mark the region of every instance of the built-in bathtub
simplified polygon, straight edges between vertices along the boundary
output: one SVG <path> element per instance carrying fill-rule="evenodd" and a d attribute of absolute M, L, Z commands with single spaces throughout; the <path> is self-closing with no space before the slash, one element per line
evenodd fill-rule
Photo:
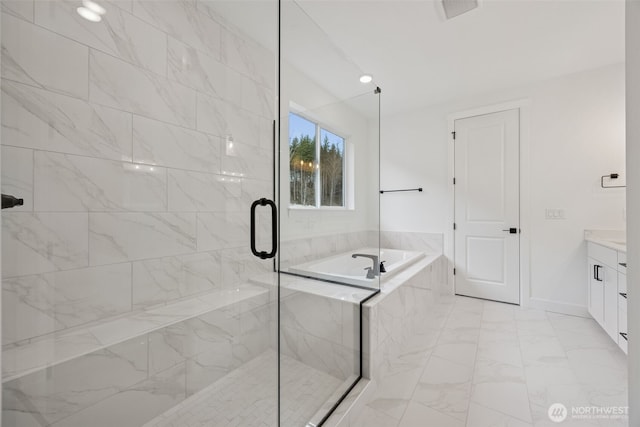
<path fill-rule="evenodd" d="M 394 249 L 360 248 L 355 250 L 289 267 L 289 272 L 299 275 L 368 288 L 377 289 L 380 283 L 384 281 L 423 258 L 425 253 L 417 251 L 409 251 Z M 353 259 L 352 254 L 365 254 L 379 256 L 379 262 L 384 262 L 386 272 L 373 279 L 366 278 L 367 273 L 366 269 L 373 267 L 371 258 L 358 257 Z"/>

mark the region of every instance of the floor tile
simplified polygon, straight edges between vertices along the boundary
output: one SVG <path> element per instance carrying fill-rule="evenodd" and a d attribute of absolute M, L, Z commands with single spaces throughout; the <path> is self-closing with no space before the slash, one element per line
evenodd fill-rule
<path fill-rule="evenodd" d="M 398 427 L 425 427 L 429 426 L 446 427 L 465 427 L 465 421 L 452 417 L 416 402 L 411 402 L 408 407 Z"/>

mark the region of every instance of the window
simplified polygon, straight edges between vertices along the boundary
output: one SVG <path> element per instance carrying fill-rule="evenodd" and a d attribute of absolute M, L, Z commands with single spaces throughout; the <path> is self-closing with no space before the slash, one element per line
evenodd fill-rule
<path fill-rule="evenodd" d="M 290 205 L 317 207 L 344 207 L 345 191 L 344 177 L 345 173 L 345 139 L 302 116 L 294 113 L 289 113 L 289 120 L 290 188 Z"/>

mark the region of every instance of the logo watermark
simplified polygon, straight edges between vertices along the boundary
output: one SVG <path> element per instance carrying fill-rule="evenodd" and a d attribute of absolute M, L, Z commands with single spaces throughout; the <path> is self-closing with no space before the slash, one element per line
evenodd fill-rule
<path fill-rule="evenodd" d="M 628 406 L 573 406 L 570 411 L 563 403 L 554 403 L 549 408 L 547 413 L 550 420 L 555 423 L 561 423 L 567 419 L 583 420 L 604 419 L 608 420 L 621 419 L 628 419 Z"/>
<path fill-rule="evenodd" d="M 548 412 L 549 419 L 554 422 L 557 423 L 563 422 L 567 417 L 568 415 L 568 411 L 566 406 L 561 403 L 554 403 L 549 407 Z"/>

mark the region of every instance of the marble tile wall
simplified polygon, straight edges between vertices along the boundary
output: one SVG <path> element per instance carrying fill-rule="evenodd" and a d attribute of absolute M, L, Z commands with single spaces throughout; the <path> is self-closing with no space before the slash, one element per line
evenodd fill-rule
<path fill-rule="evenodd" d="M 88 23 L 76 13 L 79 1 L 2 0 L 2 192 L 25 198 L 25 206 L 2 212 L 3 290 L 3 345 L 11 345 L 93 321 L 217 289 L 232 288 L 254 274 L 269 271 L 272 264 L 249 256 L 249 205 L 255 198 L 272 196 L 272 121 L 275 115 L 275 56 L 219 14 L 215 2 L 118 0 L 103 2 L 107 12 L 101 23 Z"/>
<path fill-rule="evenodd" d="M 364 247 L 378 247 L 378 231 L 356 231 L 346 233 L 325 235 L 308 238 L 292 239 L 286 240 L 281 242 L 280 253 L 281 268 L 285 269 L 290 266 L 318 259 Z"/>

